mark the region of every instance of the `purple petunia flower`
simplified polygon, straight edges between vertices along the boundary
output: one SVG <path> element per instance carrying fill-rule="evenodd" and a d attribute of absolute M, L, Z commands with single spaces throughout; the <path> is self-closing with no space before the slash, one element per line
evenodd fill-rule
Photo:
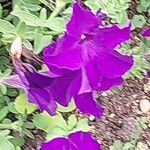
<path fill-rule="evenodd" d="M 121 54 L 115 50 L 115 47 L 122 42 L 129 39 L 130 33 L 130 26 L 121 29 L 117 25 L 113 25 L 109 27 L 104 27 L 100 26 L 102 21 L 95 15 L 92 12 L 81 7 L 79 3 L 75 3 L 73 6 L 73 13 L 71 18 L 67 25 L 65 34 L 59 39 L 54 43 L 45 48 L 44 53 L 44 61 L 53 72 L 53 68 L 75 70 L 81 69 L 81 86 L 79 92 L 80 93 L 90 92 L 92 90 L 98 90 L 102 91 L 107 90 L 111 87 L 121 84 L 123 80 L 121 76 L 128 71 L 131 67 L 133 63 L 133 58 L 130 56 L 126 56 Z"/>
<path fill-rule="evenodd" d="M 56 113 L 56 106 L 57 108 L 56 102 L 64 106 L 68 106 L 69 102 L 70 102 L 72 97 L 74 98 L 76 106 L 78 107 L 81 112 L 94 115 L 98 117 L 102 115 L 103 111 L 103 109 L 97 104 L 92 95 L 92 92 L 80 94 L 78 94 L 81 82 L 80 70 L 66 72 L 65 75 L 60 76 L 58 75 L 53 74 L 49 72 L 44 73 L 38 72 L 31 65 L 24 63 L 17 59 L 13 59 L 13 63 L 16 71 L 18 75 L 15 75 L 8 77 L 2 79 L 2 83 L 7 84 L 14 87 L 24 89 L 28 97 L 28 98 L 31 103 L 35 103 L 41 111 L 45 110 L 51 115 L 55 115 Z"/>
<path fill-rule="evenodd" d="M 100 145 L 97 141 L 92 138 L 90 134 L 86 132 L 79 131 L 74 133 L 73 133 L 68 136 L 68 138 L 67 138 L 62 137 L 56 138 L 48 142 L 43 144 L 40 149 L 41 150 L 100 150 Z"/>
<path fill-rule="evenodd" d="M 143 34 L 143 36 L 148 37 L 150 37 L 150 26 Z"/>

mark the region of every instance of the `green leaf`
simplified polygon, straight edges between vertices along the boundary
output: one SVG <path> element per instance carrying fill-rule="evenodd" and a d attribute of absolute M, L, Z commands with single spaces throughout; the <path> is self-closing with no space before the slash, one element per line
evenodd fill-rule
<path fill-rule="evenodd" d="M 3 8 L 0 3 L 0 18 L 2 18 Z"/>
<path fill-rule="evenodd" d="M 9 34 L 10 33 L 15 34 L 16 32 L 15 27 L 9 22 L 5 20 L 1 19 L 0 20 L 0 32 L 4 33 L 5 34 Z"/>
<path fill-rule="evenodd" d="M 40 14 L 39 18 L 42 20 L 46 20 L 47 18 L 47 10 L 44 8 L 42 8 L 40 12 Z"/>
<path fill-rule="evenodd" d="M 10 76 L 12 72 L 12 69 L 8 68 L 4 70 L 6 71 L 3 72 L 3 74 L 5 77 L 7 76 Z"/>
<path fill-rule="evenodd" d="M 137 28 L 141 28 L 146 24 L 146 20 L 143 15 L 135 15 L 133 18 L 132 22 L 134 27 Z"/>
<path fill-rule="evenodd" d="M 9 88 L 7 90 L 7 96 L 14 97 L 15 97 L 19 94 L 18 93 L 15 89 Z"/>
<path fill-rule="evenodd" d="M 23 42 L 24 45 L 27 49 L 32 50 L 33 50 L 33 47 L 30 41 L 24 39 Z"/>
<path fill-rule="evenodd" d="M 15 150 L 15 149 L 12 143 L 8 140 L 7 139 L 7 138 L 0 134 L 0 150 Z"/>
<path fill-rule="evenodd" d="M 143 129 L 147 129 L 148 127 L 147 123 L 148 125 L 148 118 L 146 117 L 138 117 L 137 120 L 140 125 Z"/>
<path fill-rule="evenodd" d="M 61 32 L 59 33 L 64 32 L 65 26 L 65 20 L 63 18 L 57 17 L 53 17 L 55 18 L 50 18 L 47 20 L 45 22 L 44 26 L 54 31 Z"/>
<path fill-rule="evenodd" d="M 28 121 L 24 123 L 25 128 L 30 129 L 34 129 L 34 124 L 31 122 Z"/>
<path fill-rule="evenodd" d="M 113 145 L 110 146 L 110 150 L 122 150 L 123 146 L 123 144 L 120 140 L 116 140 L 113 144 Z"/>
<path fill-rule="evenodd" d="M 122 149 L 123 150 L 131 150 L 135 147 L 134 146 L 132 143 L 128 142 L 126 143 L 125 143 Z"/>
<path fill-rule="evenodd" d="M 16 27 L 16 31 L 17 33 L 20 37 L 24 37 L 25 36 L 27 27 L 25 23 L 20 21 L 17 25 Z"/>
<path fill-rule="evenodd" d="M 99 4 L 98 6 L 96 2 L 93 3 L 93 1 L 88 1 L 90 0 L 86 1 L 85 0 L 85 5 L 86 5 L 91 9 L 94 11 L 97 11 L 99 8 Z"/>
<path fill-rule="evenodd" d="M 13 122 L 9 119 L 7 118 L 4 118 L 2 122 L 2 124 L 9 124 Z"/>
<path fill-rule="evenodd" d="M 4 108 L 0 110 L 0 121 L 1 121 L 6 117 L 9 112 L 9 110 L 7 106 L 4 107 Z"/>
<path fill-rule="evenodd" d="M 72 0 L 64 0 L 65 3 L 72 3 L 74 1 Z"/>
<path fill-rule="evenodd" d="M 150 1 L 148 0 L 141 0 L 140 3 L 142 6 L 147 8 L 150 7 Z"/>
<path fill-rule="evenodd" d="M 25 144 L 25 140 L 23 138 L 19 137 L 15 137 L 15 138 L 10 139 L 10 142 L 15 146 L 19 146 L 19 147 L 24 145 Z"/>
<path fill-rule="evenodd" d="M 34 4 L 25 3 L 25 5 L 24 5 L 28 10 L 32 11 L 36 11 L 36 12 L 40 10 L 41 8 L 41 6 Z"/>
<path fill-rule="evenodd" d="M 36 139 L 35 138 L 31 131 L 25 128 L 24 128 L 22 132 L 24 134 L 28 137 L 32 139 Z"/>
<path fill-rule="evenodd" d="M 24 114 L 25 114 L 25 112 L 28 114 L 30 114 L 34 112 L 37 108 L 35 104 L 29 103 L 25 94 L 20 94 L 20 95 L 16 97 L 14 104 L 15 104 L 15 108 L 19 113 Z"/>
<path fill-rule="evenodd" d="M 15 106 L 14 102 L 10 102 L 12 103 L 8 103 L 8 107 L 10 112 L 16 114 L 18 114 L 18 112 L 15 108 Z"/>
<path fill-rule="evenodd" d="M 34 40 L 34 53 L 37 54 L 41 53 L 41 52 L 45 46 L 47 46 L 52 40 L 52 36 L 50 35 L 44 35 L 41 33 L 36 33 Z"/>
<path fill-rule="evenodd" d="M 45 112 L 35 115 L 34 114 L 33 121 L 34 125 L 39 129 L 44 130 L 42 131 L 48 132 L 55 128 L 56 126 L 56 124 L 53 118 L 56 116 L 50 116 L 47 112 L 43 111 Z"/>
<path fill-rule="evenodd" d="M 65 130 L 61 128 L 57 127 L 58 128 L 55 128 L 50 132 L 46 135 L 46 139 L 49 140 L 51 140 L 55 138 L 63 136 L 62 137 L 69 135 L 68 134 L 70 133 Z"/>
<path fill-rule="evenodd" d="M 0 135 L 4 136 L 8 136 L 10 134 L 10 130 L 0 130 Z"/>
<path fill-rule="evenodd" d="M 17 35 L 6 33 L 2 35 L 2 37 L 1 41 L 6 45 L 12 43 L 16 36 Z"/>
<path fill-rule="evenodd" d="M 12 13 L 11 11 L 11 14 L 19 18 L 21 20 L 19 21 L 25 22 L 26 25 L 33 26 L 35 27 L 40 26 L 40 19 L 35 15 L 27 11 L 17 10 L 15 12 L 15 9 Z"/>
<path fill-rule="evenodd" d="M 77 119 L 75 115 L 71 114 L 68 118 L 67 125 L 68 123 L 68 129 L 71 130 L 77 125 Z"/>
<path fill-rule="evenodd" d="M 75 127 L 74 131 L 81 131 L 79 130 L 86 131 L 84 132 L 90 131 L 91 128 L 88 123 L 88 119 L 86 118 L 82 118 L 84 119 L 80 119 L 77 124 L 76 129 Z"/>
<path fill-rule="evenodd" d="M 62 112 L 67 112 L 65 113 L 73 111 L 77 108 L 76 107 L 74 101 L 71 101 L 68 106 L 69 107 L 63 107 L 62 105 L 58 104 L 57 111 Z"/>
<path fill-rule="evenodd" d="M 65 130 L 69 129 L 68 128 L 68 126 L 66 122 L 66 121 L 61 114 L 62 113 L 59 113 L 53 117 L 54 120 L 53 121 L 55 122 L 56 126 L 61 128 Z"/>
<path fill-rule="evenodd" d="M 7 90 L 7 89 L 6 85 L 0 84 L 0 90 L 4 96 L 5 94 L 6 96 Z"/>

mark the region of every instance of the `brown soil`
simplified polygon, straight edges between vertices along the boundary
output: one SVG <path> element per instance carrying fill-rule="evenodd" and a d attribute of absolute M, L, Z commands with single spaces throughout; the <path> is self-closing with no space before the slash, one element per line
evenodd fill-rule
<path fill-rule="evenodd" d="M 148 130 L 143 130 L 140 126 L 136 119 L 138 117 L 142 116 L 146 116 L 146 114 L 144 114 L 140 111 L 139 107 L 139 103 L 141 99 L 150 99 L 150 91 L 145 91 L 144 88 L 144 83 L 147 84 L 147 79 L 142 80 L 144 81 L 139 81 L 136 79 L 132 79 L 128 80 L 124 83 L 122 91 L 116 94 L 109 91 L 106 93 L 100 94 L 100 101 L 102 105 L 105 109 L 105 113 L 103 117 L 99 119 L 96 119 L 96 121 L 92 123 L 95 127 L 93 131 L 94 134 L 99 141 L 101 141 L 102 145 L 102 150 L 109 150 L 109 147 L 113 142 L 114 141 L 118 139 L 124 142 L 130 141 L 131 139 L 135 138 L 142 142 L 148 144 L 150 149 L 150 128 L 146 129 Z"/>
<path fill-rule="evenodd" d="M 26 141 L 25 145 L 21 148 L 24 150 L 37 150 L 37 146 L 38 148 L 41 144 L 42 143 L 43 143 L 45 139 L 44 136 L 45 138 L 45 133 L 41 132 L 43 131 L 37 130 L 33 130 L 32 132 L 35 137 L 34 139 L 27 138 L 25 139 Z"/>

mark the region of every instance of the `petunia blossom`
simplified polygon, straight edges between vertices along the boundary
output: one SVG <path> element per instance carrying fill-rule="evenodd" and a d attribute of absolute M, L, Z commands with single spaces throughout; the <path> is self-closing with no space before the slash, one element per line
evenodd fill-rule
<path fill-rule="evenodd" d="M 80 76 L 81 72 L 80 70 L 74 71 L 69 71 L 64 75 L 60 76 L 55 74 L 53 74 L 50 72 L 39 72 L 34 69 L 31 65 L 24 63 L 17 59 L 13 59 L 13 62 L 16 72 L 19 75 L 13 75 L 9 77 L 3 78 L 1 82 L 17 88 L 22 88 L 26 93 L 30 102 L 36 104 L 41 111 L 45 110 L 51 115 L 55 115 L 56 113 L 57 103 L 66 107 L 67 107 L 71 99 L 74 98 L 76 106 L 82 112 L 87 114 L 91 114 L 99 117 L 103 114 L 103 110 L 100 105 L 98 105 L 96 101 L 93 97 L 92 95 L 92 91 L 88 93 L 86 93 L 78 94 L 81 82 L 81 78 Z"/>
<path fill-rule="evenodd" d="M 51 44 L 45 48 L 44 53 L 44 57 L 45 63 L 49 66 L 50 70 L 56 67 L 60 69 L 64 69 L 75 70 L 81 69 L 82 83 L 80 88 L 79 93 L 83 93 L 91 91 L 92 89 L 101 91 L 108 90 L 110 87 L 118 85 L 123 82 L 122 75 L 126 73 L 131 67 L 133 63 L 133 59 L 132 56 L 128 56 L 120 54 L 119 52 L 115 50 L 116 46 L 129 39 L 130 35 L 130 25 L 124 28 L 120 28 L 116 25 L 104 27 L 101 26 L 101 20 L 94 14 L 91 11 L 81 7 L 80 3 L 76 2 L 73 6 L 73 12 L 71 18 L 66 27 L 66 31 L 63 36 L 58 39 L 55 43 Z M 54 52 L 52 49 L 55 47 Z"/>
<path fill-rule="evenodd" d="M 101 148 L 100 149 L 100 144 L 95 140 L 94 140 L 90 134 L 91 133 L 79 131 L 71 134 L 66 138 L 62 137 L 56 138 L 46 143 L 42 144 L 41 148 L 39 149 L 42 150 L 100 150 Z"/>

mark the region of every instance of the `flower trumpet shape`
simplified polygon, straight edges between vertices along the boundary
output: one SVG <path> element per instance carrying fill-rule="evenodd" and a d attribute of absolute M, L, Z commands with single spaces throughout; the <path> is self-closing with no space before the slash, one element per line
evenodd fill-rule
<path fill-rule="evenodd" d="M 81 82 L 80 70 L 72 71 L 68 71 L 65 75 L 61 75 L 61 76 L 53 74 L 49 72 L 39 72 L 32 66 L 26 63 L 24 63 L 20 60 L 15 58 L 13 58 L 13 62 L 17 75 L 11 75 L 13 76 L 3 78 L 1 82 L 8 85 L 18 88 L 22 88 L 26 93 L 30 102 L 36 104 L 41 111 L 45 110 L 51 115 L 55 115 L 56 113 L 57 103 L 60 103 L 59 104 L 67 107 L 72 98 L 74 98 L 76 106 L 82 112 L 87 114 L 91 114 L 96 116 L 99 117 L 103 114 L 103 110 L 100 105 L 97 104 L 96 100 L 92 97 L 92 92 L 79 94 L 78 93 Z"/>
<path fill-rule="evenodd" d="M 107 90 L 111 87 L 121 84 L 123 82 L 122 75 L 126 73 L 130 69 L 133 64 L 133 60 L 132 56 L 127 56 L 121 54 L 115 50 L 116 46 L 129 39 L 130 35 L 130 25 L 124 28 L 120 28 L 116 25 L 109 26 L 105 27 L 101 26 L 101 20 L 89 10 L 82 7 L 79 2 L 78 2 L 73 5 L 73 12 L 71 18 L 66 27 L 66 31 L 63 36 L 59 38 L 56 42 L 51 44 L 45 48 L 44 53 L 44 61 L 48 66 L 50 70 L 53 70 L 53 67 L 60 69 L 78 70 L 81 69 L 81 85 L 79 93 L 83 93 L 88 92 L 92 90 L 102 91 Z"/>

